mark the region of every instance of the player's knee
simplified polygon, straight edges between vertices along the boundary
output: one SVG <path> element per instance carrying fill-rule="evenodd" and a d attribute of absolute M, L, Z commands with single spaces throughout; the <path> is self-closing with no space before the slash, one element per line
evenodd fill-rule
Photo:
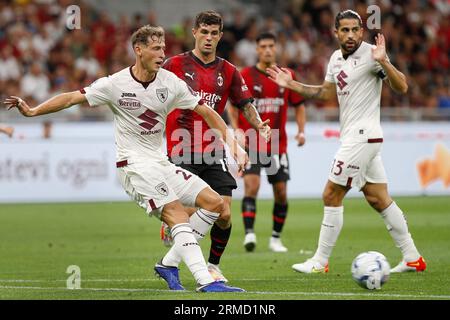
<path fill-rule="evenodd" d="M 210 202 L 209 208 L 206 208 L 207 210 L 218 213 L 222 216 L 223 213 L 225 209 L 225 202 L 222 197 L 218 196 L 216 197 L 213 198 L 215 199 L 211 199 L 211 204 Z"/>
<path fill-rule="evenodd" d="M 328 188 L 327 188 L 323 191 L 322 195 L 322 199 L 325 206 L 338 206 L 340 205 L 338 200 L 339 200 L 337 195 L 332 189 Z"/>
<path fill-rule="evenodd" d="M 386 208 L 392 203 L 392 199 L 389 197 L 383 197 L 371 195 L 365 195 L 365 197 L 370 206 L 379 212 L 383 211 Z"/>
<path fill-rule="evenodd" d="M 287 203 L 287 192 L 286 188 L 279 188 L 275 190 L 274 194 L 275 202 L 278 203 Z"/>
<path fill-rule="evenodd" d="M 229 208 L 225 205 L 224 204 L 224 209 L 221 214 L 220 217 L 220 219 L 227 222 L 231 221 L 231 212 L 230 208 Z"/>

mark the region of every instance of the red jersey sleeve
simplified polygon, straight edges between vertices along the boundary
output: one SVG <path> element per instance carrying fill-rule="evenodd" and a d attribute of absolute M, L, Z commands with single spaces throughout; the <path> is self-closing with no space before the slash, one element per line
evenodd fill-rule
<path fill-rule="evenodd" d="M 230 97 L 231 103 L 235 106 L 240 109 L 249 102 L 253 102 L 253 99 L 251 93 L 248 88 L 242 76 L 238 70 L 235 68 L 232 76 L 230 92 Z"/>

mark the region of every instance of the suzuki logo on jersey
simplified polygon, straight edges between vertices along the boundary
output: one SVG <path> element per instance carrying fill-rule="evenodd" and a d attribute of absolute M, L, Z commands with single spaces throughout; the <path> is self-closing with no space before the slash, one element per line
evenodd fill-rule
<path fill-rule="evenodd" d="M 341 90 L 348 84 L 344 79 L 348 77 L 344 71 L 342 69 L 341 71 L 337 76 L 338 81 L 337 85 L 339 86 L 340 90 Z"/>
<path fill-rule="evenodd" d="M 253 91 L 257 91 L 261 93 L 262 93 L 262 85 L 254 85 L 253 89 L 255 90 Z"/>
<path fill-rule="evenodd" d="M 148 130 L 150 130 L 149 132 L 152 133 L 157 133 L 161 130 L 154 131 L 156 132 L 151 131 L 155 126 L 155 125 L 159 123 L 160 122 L 156 119 L 157 115 L 156 113 L 150 110 L 146 110 L 144 113 L 137 117 L 140 119 L 145 121 L 144 122 L 139 124 L 141 126 Z M 141 134 L 148 134 L 145 132 L 141 132 Z"/>
<path fill-rule="evenodd" d="M 167 100 L 168 94 L 168 88 L 158 88 L 160 89 L 156 89 L 156 94 L 159 100 L 163 103 Z"/>
<path fill-rule="evenodd" d="M 121 98 L 128 97 L 136 97 L 136 94 L 134 93 L 124 93 L 126 92 L 122 93 Z"/>

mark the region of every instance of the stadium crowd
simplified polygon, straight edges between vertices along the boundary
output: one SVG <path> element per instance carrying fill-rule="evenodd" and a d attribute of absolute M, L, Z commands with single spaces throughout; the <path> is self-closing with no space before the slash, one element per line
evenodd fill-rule
<path fill-rule="evenodd" d="M 133 55 L 129 39 L 132 32 L 144 24 L 160 25 L 156 12 L 144 9 L 132 16 L 121 15 L 117 20 L 81 1 L 78 4 L 81 10 L 81 28 L 72 30 L 66 28 L 66 8 L 72 4 L 70 0 L 0 0 L 0 100 L 10 95 L 23 96 L 32 105 L 58 93 L 79 89 L 89 84 L 95 79 L 115 72 L 131 64 Z M 365 22 L 370 14 L 366 13 L 369 1 L 313 1 L 292 0 L 282 1 L 269 13 L 262 9 L 260 15 L 248 15 L 240 7 L 224 14 L 225 25 L 223 37 L 219 45 L 218 54 L 240 67 L 256 64 L 255 39 L 260 31 L 270 31 L 278 35 L 279 64 L 293 68 L 305 83 L 322 83 L 330 55 L 337 47 L 333 32 L 335 14 L 341 9 L 352 8 L 359 13 Z M 381 10 L 381 29 L 387 40 L 387 48 L 391 59 L 408 78 L 409 90 L 407 95 L 396 95 L 390 90 L 383 90 L 382 107 L 444 108 L 450 106 L 450 3 L 446 0 L 418 1 L 385 0 L 376 2 Z M 192 17 L 187 17 L 177 25 L 166 28 L 167 57 L 193 48 L 192 27 Z M 102 113 L 80 109 L 75 112 L 66 113 L 69 119 L 102 119 Z M 337 107 L 336 101 L 325 102 L 310 101 L 307 103 L 320 107 Z M 380 30 L 366 30 L 366 41 L 373 43 L 374 34 Z"/>

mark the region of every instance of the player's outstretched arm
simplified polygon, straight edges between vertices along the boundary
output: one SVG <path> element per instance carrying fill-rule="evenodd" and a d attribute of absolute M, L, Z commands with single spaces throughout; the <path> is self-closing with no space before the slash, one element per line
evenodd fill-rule
<path fill-rule="evenodd" d="M 405 94 L 408 89 L 408 85 L 406 80 L 406 76 L 395 67 L 390 62 L 387 57 L 386 51 L 385 40 L 384 36 L 382 34 L 378 33 L 376 37 L 375 36 L 376 47 L 372 49 L 372 55 L 374 59 L 381 65 L 383 69 L 386 73 L 389 84 L 392 89 L 398 93 Z"/>
<path fill-rule="evenodd" d="M 200 104 L 202 105 L 197 105 L 194 109 L 195 112 L 201 116 L 202 116 L 210 128 L 215 129 L 218 134 L 223 141 L 225 141 L 230 148 L 230 150 L 239 167 L 239 172 L 243 171 L 248 161 L 248 156 L 246 152 L 240 147 L 238 143 L 233 136 L 233 135 L 228 132 L 228 129 L 226 124 L 219 114 L 210 107 L 205 104 Z"/>
<path fill-rule="evenodd" d="M 65 109 L 77 104 L 80 104 L 87 101 L 86 96 L 79 91 L 74 91 L 67 93 L 63 93 L 51 98 L 48 100 L 33 108 L 28 105 L 24 100 L 19 97 L 13 96 L 7 98 L 4 102 L 8 109 L 9 110 L 15 107 L 17 107 L 21 114 L 27 117 L 32 117 L 55 112 Z"/>
<path fill-rule="evenodd" d="M 330 82 L 325 81 L 321 86 L 313 85 L 309 85 L 303 84 L 297 81 L 293 80 L 292 74 L 285 68 L 281 68 L 274 66 L 266 69 L 270 79 L 276 83 L 280 86 L 297 92 L 306 98 L 313 99 L 324 100 L 328 100 L 332 98 L 336 95 L 336 89 L 335 84 Z"/>

